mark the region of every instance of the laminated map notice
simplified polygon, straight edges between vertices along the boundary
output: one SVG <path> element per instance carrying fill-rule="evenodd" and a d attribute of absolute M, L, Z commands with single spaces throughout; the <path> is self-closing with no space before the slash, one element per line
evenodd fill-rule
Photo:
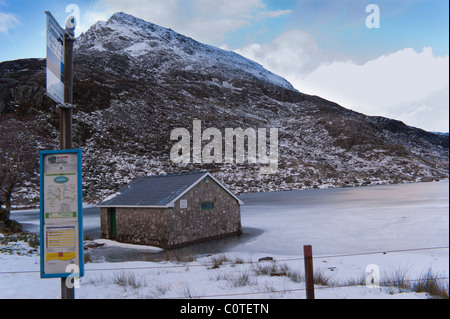
<path fill-rule="evenodd" d="M 44 217 L 50 224 L 52 220 L 65 219 L 68 221 L 77 219 L 78 208 L 77 183 L 78 179 L 77 172 L 77 154 L 50 154 L 45 156 L 44 157 L 44 202 Z"/>
<path fill-rule="evenodd" d="M 66 151 L 45 151 L 41 152 L 41 266 L 41 277 L 46 278 L 65 277 L 69 276 L 68 269 L 74 269 L 68 266 L 77 265 L 81 275 L 83 268 L 82 220 L 81 177 L 81 150 L 68 150 Z"/>
<path fill-rule="evenodd" d="M 78 264 L 77 247 L 77 223 L 70 225 L 61 226 L 47 225 L 45 227 L 45 267 L 47 273 L 66 273 L 66 268 L 68 263 Z"/>

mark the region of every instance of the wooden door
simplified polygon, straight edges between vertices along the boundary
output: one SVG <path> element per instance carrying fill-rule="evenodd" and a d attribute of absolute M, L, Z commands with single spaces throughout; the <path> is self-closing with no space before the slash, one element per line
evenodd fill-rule
<path fill-rule="evenodd" d="M 110 225 L 111 235 L 111 239 L 115 239 L 117 235 L 117 231 L 116 216 L 116 208 L 110 208 Z"/>

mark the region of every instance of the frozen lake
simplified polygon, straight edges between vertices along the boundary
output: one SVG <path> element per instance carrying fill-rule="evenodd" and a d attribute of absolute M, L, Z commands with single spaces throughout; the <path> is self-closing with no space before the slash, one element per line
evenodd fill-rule
<path fill-rule="evenodd" d="M 352 188 L 285 192 L 262 194 L 251 194 L 240 196 L 246 205 L 243 209 L 242 219 L 243 225 L 250 225 L 263 231 L 261 235 L 249 242 L 236 246 L 234 250 L 265 251 L 269 253 L 288 255 L 299 255 L 304 244 L 312 244 L 316 254 L 335 254 L 416 248 L 420 247 L 449 246 L 449 181 L 435 183 L 406 184 Z"/>
<path fill-rule="evenodd" d="M 244 235 L 189 246 L 181 250 L 194 254 L 204 255 L 224 252 L 243 253 L 254 253 L 270 255 L 301 256 L 303 244 L 313 245 L 315 255 L 323 255 L 432 247 L 449 245 L 449 180 L 443 182 L 373 186 L 369 187 L 245 194 L 239 197 L 246 203 L 241 210 Z M 157 258 L 162 255 L 139 250 L 116 247 L 103 247 L 91 252 L 93 260 L 115 262 L 129 260 L 147 260 Z M 84 233 L 96 240 L 100 235 L 100 226 L 99 209 L 94 207 L 84 208 Z M 12 218 L 24 224 L 25 231 L 39 232 L 39 211 L 13 211 Z"/>

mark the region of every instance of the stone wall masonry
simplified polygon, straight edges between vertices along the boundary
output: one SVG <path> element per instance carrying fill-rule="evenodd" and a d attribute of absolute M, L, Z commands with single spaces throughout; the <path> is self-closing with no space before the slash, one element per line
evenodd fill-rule
<path fill-rule="evenodd" d="M 116 208 L 116 236 L 114 239 L 120 242 L 161 247 L 167 247 L 167 242 L 166 210 L 171 210 L 169 209 L 131 208 Z M 107 208 L 101 208 L 101 233 L 102 238 L 113 239 L 111 235 L 111 223 Z"/>
<path fill-rule="evenodd" d="M 168 215 L 169 245 L 179 245 L 188 242 L 195 242 L 232 234 L 240 234 L 242 231 L 240 211 L 240 205 L 234 198 L 215 182 L 209 178 L 208 183 L 202 180 L 192 189 L 175 203 L 175 207 Z M 201 202 L 214 202 L 214 209 L 210 210 L 201 210 Z M 180 205 L 180 200 L 187 200 L 187 209 L 181 209 Z"/>
<path fill-rule="evenodd" d="M 159 209 L 137 208 L 119 208 L 116 212 L 117 234 L 117 241 L 145 245 L 151 245 L 161 247 L 166 247 L 168 243 L 167 240 L 168 235 L 167 230 L 167 224 L 166 211 L 170 211 L 172 209 Z"/>
<path fill-rule="evenodd" d="M 187 244 L 225 236 L 242 232 L 239 202 L 209 177 L 207 183 L 204 179 L 176 202 L 174 208 L 116 208 L 116 222 L 117 234 L 115 240 L 127 243 L 156 246 L 163 248 L 173 248 Z M 111 223 L 107 208 L 101 208 L 101 230 L 102 238 L 111 239 Z M 200 210 L 203 202 L 214 202 L 214 210 Z M 187 209 L 180 209 L 180 200 L 187 200 Z"/>
<path fill-rule="evenodd" d="M 107 239 L 111 239 L 110 226 L 110 219 L 108 213 L 108 208 L 100 207 L 100 214 L 101 234 L 101 238 Z"/>

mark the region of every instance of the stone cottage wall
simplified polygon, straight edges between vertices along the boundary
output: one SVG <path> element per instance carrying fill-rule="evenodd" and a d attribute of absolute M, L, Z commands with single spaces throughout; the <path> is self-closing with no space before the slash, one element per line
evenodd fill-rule
<path fill-rule="evenodd" d="M 101 234 L 101 238 L 107 239 L 111 239 L 110 219 L 109 218 L 108 212 L 108 208 L 100 207 L 100 214 Z"/>
<path fill-rule="evenodd" d="M 161 247 L 167 247 L 168 243 L 167 237 L 168 238 L 166 222 L 166 211 L 170 211 L 170 209 L 131 208 L 116 208 L 116 240 L 120 242 Z M 102 238 L 111 239 L 111 230 L 110 228 L 111 222 L 106 208 L 101 208 L 101 220 Z"/>
<path fill-rule="evenodd" d="M 203 180 L 176 202 L 174 209 L 167 213 L 168 219 L 168 224 L 169 245 L 181 245 L 179 244 L 201 241 L 233 234 L 240 234 L 242 231 L 240 211 L 240 205 L 234 198 L 209 177 L 207 183 Z M 201 202 L 214 202 L 214 209 L 210 210 L 201 210 Z M 181 209 L 180 205 L 181 200 L 187 200 L 187 209 Z"/>
<path fill-rule="evenodd" d="M 174 207 L 165 209 L 139 208 L 116 208 L 116 222 L 117 234 L 115 239 L 120 242 L 155 246 L 163 248 L 174 248 L 178 246 L 233 234 L 240 234 L 242 231 L 240 211 L 240 204 L 235 199 L 209 177 L 207 182 L 203 180 L 176 202 Z M 101 228 L 102 238 L 111 239 L 110 220 L 107 208 L 101 208 Z M 214 202 L 214 210 L 200 210 L 203 202 Z M 187 200 L 187 209 L 181 209 L 179 203 L 183 200 Z"/>
<path fill-rule="evenodd" d="M 170 211 L 170 209 L 159 209 L 137 208 L 118 208 L 116 212 L 117 232 L 117 240 L 121 242 L 146 245 L 149 245 L 166 248 L 168 242 L 166 211 Z"/>

